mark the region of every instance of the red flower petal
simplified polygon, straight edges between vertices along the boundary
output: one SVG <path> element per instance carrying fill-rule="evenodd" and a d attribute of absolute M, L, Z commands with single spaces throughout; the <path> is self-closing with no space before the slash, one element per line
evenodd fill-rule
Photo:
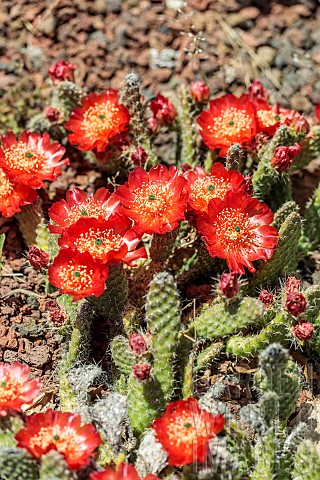
<path fill-rule="evenodd" d="M 276 229 L 269 224 L 273 221 L 273 212 L 264 204 L 259 202 L 256 198 L 252 198 L 243 192 L 228 192 L 223 200 L 214 199 L 209 202 L 208 215 L 200 216 L 198 220 L 198 229 L 204 236 L 203 238 L 206 243 L 209 254 L 213 257 L 225 258 L 231 271 L 241 273 L 245 273 L 244 266 L 252 272 L 256 271 L 251 262 L 258 259 L 267 260 L 271 257 L 278 241 L 278 233 Z"/>
<path fill-rule="evenodd" d="M 0 183 L 1 187 L 0 192 L 0 211 L 4 217 L 11 217 L 17 212 L 21 211 L 20 207 L 28 204 L 32 204 L 37 198 L 37 194 L 35 190 L 28 186 L 12 181 L 8 175 L 0 167 Z"/>
<path fill-rule="evenodd" d="M 78 251 L 66 248 L 61 250 L 55 259 L 53 264 L 48 267 L 48 274 L 50 283 L 58 288 L 61 293 L 72 295 L 75 301 L 90 296 L 100 297 L 105 289 L 105 282 L 108 276 L 108 270 L 107 266 L 98 261 L 94 260 L 88 252 L 80 253 Z"/>
<path fill-rule="evenodd" d="M 168 454 L 168 464 L 174 466 L 180 466 L 197 461 L 204 462 L 207 456 L 209 440 L 222 430 L 224 426 L 224 418 L 222 415 L 214 416 L 205 410 L 201 410 L 196 400 L 192 398 L 170 403 L 167 407 L 165 413 L 159 418 L 154 421 L 151 426 L 156 431 L 156 437 Z"/>
<path fill-rule="evenodd" d="M 210 101 L 210 106 L 208 111 L 203 111 L 199 116 L 197 120 L 200 129 L 200 133 L 205 144 L 212 149 L 220 149 L 220 156 L 225 156 L 229 147 L 234 143 L 238 143 L 242 144 L 251 140 L 257 132 L 257 124 L 254 106 L 247 94 L 242 94 L 239 99 L 230 93 L 219 98 Z"/>
<path fill-rule="evenodd" d="M 69 164 L 69 158 L 62 159 L 65 153 L 65 148 L 56 142 L 50 144 L 50 137 L 46 132 L 42 135 L 24 131 L 20 135 L 17 140 L 12 131 L 2 138 L 2 146 L 0 149 L 0 166 L 4 169 L 11 179 L 18 183 L 21 183 L 33 188 L 39 188 L 47 186 L 43 180 L 55 180 L 61 173 L 60 166 Z"/>
<path fill-rule="evenodd" d="M 98 152 L 103 152 L 110 142 L 110 140 L 118 134 L 126 131 L 131 117 L 129 112 L 125 106 L 118 103 L 118 91 L 109 89 L 100 94 L 91 93 L 83 99 L 82 106 L 74 109 L 65 127 L 74 133 L 69 134 L 68 138 L 71 143 L 78 146 L 80 150 L 90 150 L 94 149 Z"/>
<path fill-rule="evenodd" d="M 92 424 L 88 424 L 81 426 L 81 418 L 79 414 L 75 414 L 57 411 L 48 410 L 44 413 L 38 413 L 28 416 L 26 420 L 26 427 L 18 432 L 15 437 L 18 443 L 18 446 L 26 449 L 33 455 L 38 458 L 52 450 L 56 450 L 64 456 L 67 463 L 70 468 L 76 470 L 87 465 L 91 457 L 93 457 L 95 448 L 102 443 L 99 435 Z"/>

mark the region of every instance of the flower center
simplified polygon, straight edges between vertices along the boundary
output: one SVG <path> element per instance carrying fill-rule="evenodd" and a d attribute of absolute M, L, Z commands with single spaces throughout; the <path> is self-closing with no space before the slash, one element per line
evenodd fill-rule
<path fill-rule="evenodd" d="M 107 254 L 112 251 L 118 251 L 124 243 L 120 235 L 115 235 L 112 230 L 96 229 L 91 228 L 86 231 L 82 233 L 77 237 L 73 243 L 76 249 L 82 253 L 87 251 L 91 254 L 93 258 L 103 261 L 105 260 Z"/>
<path fill-rule="evenodd" d="M 269 127 L 274 125 L 280 121 L 280 116 L 278 115 L 275 116 L 273 111 L 269 110 L 258 110 L 257 112 L 258 120 L 260 124 L 266 127 Z"/>
<path fill-rule="evenodd" d="M 44 165 L 46 161 L 46 157 L 43 151 L 39 149 L 30 151 L 30 145 L 23 142 L 19 142 L 16 144 L 14 144 L 7 148 L 3 149 L 6 164 L 10 169 L 15 170 L 22 171 L 26 173 L 30 173 L 36 171 Z"/>
<path fill-rule="evenodd" d="M 110 136 L 110 132 L 115 129 L 116 129 L 119 122 L 118 119 L 119 108 L 113 102 L 107 101 L 103 103 L 96 103 L 88 108 L 84 113 L 83 116 L 82 128 L 84 129 L 86 135 L 89 139 L 94 140 L 100 137 Z"/>
<path fill-rule="evenodd" d="M 67 214 L 68 216 L 70 225 L 74 224 L 82 217 L 86 216 L 96 218 L 102 217 L 105 218 L 109 215 L 107 209 L 104 209 L 101 202 L 92 202 L 88 201 L 87 203 L 75 205 L 71 206 Z"/>
<path fill-rule="evenodd" d="M 169 190 L 167 186 L 159 182 L 158 183 L 154 183 L 146 184 L 142 185 L 142 187 L 135 189 L 133 193 L 135 197 L 133 203 L 134 201 L 134 209 L 141 214 L 141 216 L 147 215 L 151 215 L 153 217 L 160 217 L 164 215 L 169 210 L 172 205 L 172 199 L 173 193 Z"/>
<path fill-rule="evenodd" d="M 5 173 L 1 168 L 0 171 L 0 198 L 4 198 L 8 196 L 12 193 L 13 189 L 13 185 Z"/>
<path fill-rule="evenodd" d="M 3 404 L 5 405 L 8 401 L 11 401 L 20 397 L 21 391 L 21 383 L 19 382 L 14 378 L 10 377 L 6 374 L 5 377 L 3 381 L 1 382 L 0 387 L 0 407 L 2 403 Z"/>
<path fill-rule="evenodd" d="M 70 260 L 69 264 L 61 266 L 60 267 L 58 275 L 62 280 L 65 285 L 71 290 L 76 292 L 81 291 L 84 289 L 91 288 L 93 284 L 93 277 L 94 271 L 86 265 L 79 265 L 75 266 Z"/>
<path fill-rule="evenodd" d="M 208 127 L 209 132 L 218 138 L 225 139 L 230 139 L 239 138 L 239 140 L 244 133 L 250 133 L 253 119 L 252 116 L 247 113 L 245 109 L 239 109 L 235 107 L 231 107 L 223 111 L 222 111 L 220 115 L 212 118 L 211 123 Z"/>
<path fill-rule="evenodd" d="M 253 244 L 254 236 L 254 230 L 250 229 L 250 226 L 248 216 L 242 212 L 230 208 L 226 208 L 217 216 L 216 223 L 217 226 L 216 231 L 216 235 L 221 238 L 221 241 L 225 242 L 230 250 L 245 247 L 247 251 Z"/>
<path fill-rule="evenodd" d="M 207 204 L 213 198 L 218 198 L 223 199 L 231 186 L 231 182 L 227 180 L 222 178 L 217 178 L 209 175 L 204 178 L 198 178 L 191 186 L 189 201 L 194 202 L 194 207 L 197 208 L 196 202 L 200 200 L 204 200 Z"/>
<path fill-rule="evenodd" d="M 206 424 L 203 419 L 202 415 L 196 414 L 190 416 L 190 413 L 185 412 L 181 415 L 177 416 L 171 420 L 167 428 L 167 433 L 170 439 L 171 445 L 180 446 L 187 446 L 191 445 L 195 442 L 197 438 L 208 437 L 208 429 Z"/>

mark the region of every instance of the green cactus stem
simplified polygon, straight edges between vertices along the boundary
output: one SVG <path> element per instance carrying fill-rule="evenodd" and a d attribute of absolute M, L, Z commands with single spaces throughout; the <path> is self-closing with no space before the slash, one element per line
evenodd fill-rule
<path fill-rule="evenodd" d="M 130 351 L 129 341 L 125 336 L 120 335 L 115 337 L 112 341 L 111 345 L 111 349 L 112 357 L 116 365 L 122 373 L 129 375 L 132 371 L 132 365 L 136 362 L 136 358 Z"/>
<path fill-rule="evenodd" d="M 180 145 L 178 159 L 180 163 L 186 163 L 194 167 L 196 166 L 197 162 L 196 143 L 195 145 L 196 133 L 196 125 L 191 111 L 192 105 L 191 99 L 187 92 L 185 85 L 181 85 L 179 93 L 179 102 L 177 102 L 177 125 Z"/>
<path fill-rule="evenodd" d="M 122 263 L 114 263 L 109 265 L 109 275 L 107 280 L 105 293 L 99 297 L 91 297 L 88 299 L 95 313 L 107 319 L 108 323 L 110 339 L 116 335 L 123 333 L 124 329 L 123 324 L 123 314 L 127 305 L 128 293 L 128 281 L 126 273 L 123 267 Z"/>
<path fill-rule="evenodd" d="M 134 138 L 135 146 L 140 146 L 144 149 L 148 156 L 147 163 L 148 166 L 153 166 L 157 164 L 157 158 L 152 149 L 150 134 L 147 127 L 146 116 L 146 107 L 141 102 L 141 93 L 140 89 L 141 81 L 140 77 L 135 73 L 130 73 L 126 76 L 121 93 L 121 101 L 128 109 L 131 115 L 130 128 L 130 132 Z"/>
<path fill-rule="evenodd" d="M 91 319 L 92 311 L 89 303 L 85 300 L 80 301 L 76 304 L 72 304 L 72 298 L 67 295 L 61 295 L 56 302 L 67 312 L 70 328 L 70 332 L 68 336 L 68 344 L 60 365 L 59 373 L 60 381 L 60 408 L 64 411 L 68 411 L 79 410 L 79 405 L 77 397 L 69 381 L 68 374 L 71 368 L 76 367 L 84 363 L 88 358 L 90 347 L 90 343 Z"/>
<path fill-rule="evenodd" d="M 37 461 L 24 449 L 16 448 L 0 448 L 0 470 L 1 480 L 39 480 L 39 469 Z"/>
<path fill-rule="evenodd" d="M 292 480 L 318 480 L 320 477 L 320 459 L 318 450 L 315 444 L 310 440 L 306 440 L 300 444 L 296 454 L 294 462 L 294 466 L 292 474 Z"/>
<path fill-rule="evenodd" d="M 63 109 L 64 114 L 64 118 L 68 118 L 72 110 L 76 107 L 81 106 L 82 100 L 86 94 L 84 90 L 80 87 L 72 82 L 68 81 L 63 81 L 58 84 L 55 88 L 53 93 L 51 105 L 55 107 Z"/>
<path fill-rule="evenodd" d="M 228 150 L 226 157 L 226 167 L 228 170 L 233 169 L 238 170 L 236 171 L 242 172 L 244 168 L 246 163 L 247 155 L 245 151 L 241 146 L 240 144 L 233 144 Z"/>
<path fill-rule="evenodd" d="M 23 429 L 24 424 L 22 420 L 19 416 L 8 415 L 6 416 L 0 417 L 0 448 L 10 448 L 16 446 L 16 441 L 14 436 L 22 427 Z"/>
<path fill-rule="evenodd" d="M 23 206 L 21 209 L 21 212 L 16 213 L 15 216 L 18 221 L 20 230 L 25 241 L 28 246 L 36 244 L 37 232 L 37 228 L 43 217 L 42 205 L 42 201 L 39 197 L 33 204 Z"/>
<path fill-rule="evenodd" d="M 298 245 L 301 233 L 301 216 L 296 212 L 292 212 L 283 223 L 279 231 L 279 239 L 277 247 L 270 260 L 262 263 L 255 273 L 246 291 L 255 291 L 256 289 L 266 285 L 271 285 L 277 281 L 282 276 L 286 274 L 287 275 L 296 271 Z"/>
<path fill-rule="evenodd" d="M 197 357 L 195 368 L 196 372 L 210 366 L 220 355 L 224 347 L 224 343 L 222 342 L 216 342 L 212 344 L 211 344 L 204 349 Z"/>
<path fill-rule="evenodd" d="M 316 125 L 312 127 L 313 138 L 306 138 L 302 143 L 302 149 L 299 155 L 294 158 L 294 166 L 299 169 L 301 169 L 308 165 L 312 161 L 320 156 L 320 125 Z"/>
<path fill-rule="evenodd" d="M 159 262 L 163 264 L 168 258 L 172 251 L 175 245 L 175 241 L 178 233 L 178 227 L 176 229 L 170 232 L 163 234 L 154 234 L 152 240 L 150 248 L 150 255 L 151 259 L 155 262 Z"/>
<path fill-rule="evenodd" d="M 320 184 L 319 184 L 312 197 L 310 201 L 308 202 L 304 216 L 304 220 L 303 231 L 300 241 L 300 247 L 302 251 L 307 253 L 312 251 L 318 247 L 320 243 L 320 227 L 319 229 L 320 221 Z"/>
<path fill-rule="evenodd" d="M 57 479 L 62 480 L 72 480 L 76 478 L 74 474 L 70 471 L 63 456 L 57 451 L 53 450 L 41 457 L 40 475 L 39 480 L 53 480 Z"/>
<path fill-rule="evenodd" d="M 286 177 L 288 174 L 279 173 L 272 167 L 271 162 L 276 148 L 283 146 L 291 146 L 298 140 L 292 129 L 282 124 L 278 129 L 265 150 L 256 170 L 253 175 L 252 179 L 254 190 L 254 196 L 263 201 L 268 195 L 271 190 L 276 184 L 281 176 Z"/>
<path fill-rule="evenodd" d="M 146 318 L 152 341 L 150 349 L 154 357 L 153 372 L 154 379 L 159 383 L 165 403 L 169 401 L 172 395 L 174 386 L 174 373 L 173 364 L 175 357 L 177 345 L 178 334 L 180 326 L 180 302 L 176 284 L 172 275 L 166 272 L 161 272 L 156 274 L 150 284 L 146 300 Z"/>
<path fill-rule="evenodd" d="M 288 331 L 289 321 L 285 313 L 280 313 L 265 327 L 256 335 L 242 336 L 244 337 L 237 336 L 233 336 L 226 341 L 226 352 L 230 355 L 242 358 L 249 358 L 255 356 L 268 345 L 273 342 L 278 341 L 282 343 L 286 342 Z"/>
<path fill-rule="evenodd" d="M 273 221 L 272 226 L 278 230 L 280 229 L 282 225 L 290 214 L 293 213 L 299 213 L 299 207 L 295 202 L 291 200 L 286 202 L 275 212 Z"/>
<path fill-rule="evenodd" d="M 259 300 L 249 297 L 245 297 L 239 304 L 235 303 L 219 302 L 215 303 L 211 306 L 205 306 L 199 315 L 190 325 L 187 331 L 188 335 L 194 335 L 198 339 L 208 339 L 215 340 L 235 333 L 247 326 L 256 324 L 263 321 L 264 306 Z"/>

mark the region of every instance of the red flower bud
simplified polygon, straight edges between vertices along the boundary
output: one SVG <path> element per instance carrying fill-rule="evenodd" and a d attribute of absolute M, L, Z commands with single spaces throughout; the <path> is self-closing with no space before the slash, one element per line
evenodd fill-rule
<path fill-rule="evenodd" d="M 156 119 L 162 124 L 168 124 L 172 123 L 175 119 L 177 114 L 176 110 L 172 102 L 168 99 L 160 94 L 157 94 L 156 98 L 150 103 L 150 107 Z"/>
<path fill-rule="evenodd" d="M 294 316 L 298 316 L 305 312 L 306 308 L 306 300 L 303 294 L 295 292 L 290 292 L 292 293 L 287 294 L 286 298 L 285 307 L 288 312 Z"/>
<path fill-rule="evenodd" d="M 318 103 L 315 108 L 314 112 L 316 117 L 317 117 L 318 121 L 319 124 L 320 122 L 320 103 Z"/>
<path fill-rule="evenodd" d="M 59 327 L 63 325 L 64 324 L 66 319 L 65 315 L 56 301 L 52 299 L 49 299 L 45 304 L 46 309 L 49 311 L 50 321 L 52 322 L 55 327 Z"/>
<path fill-rule="evenodd" d="M 49 73 L 50 77 L 54 84 L 59 84 L 60 82 L 65 80 L 72 81 L 74 80 L 74 73 L 73 73 L 77 66 L 73 64 L 63 60 L 60 60 L 54 64 L 51 65 L 49 69 Z"/>
<path fill-rule="evenodd" d="M 294 117 L 293 122 L 292 120 L 292 125 L 295 130 L 295 132 L 299 134 L 299 133 L 304 134 L 308 134 L 310 130 L 310 126 L 307 120 L 302 116 L 300 117 Z"/>
<path fill-rule="evenodd" d="M 269 292 L 269 291 L 265 289 L 263 290 L 262 290 L 258 298 L 264 305 L 266 309 L 269 309 L 273 303 L 274 297 L 273 293 Z"/>
<path fill-rule="evenodd" d="M 238 278 L 238 274 L 235 272 L 231 272 L 229 273 L 223 273 L 220 278 L 219 288 L 220 294 L 226 297 L 227 298 L 231 298 L 237 295 L 239 291 Z"/>
<path fill-rule="evenodd" d="M 192 170 L 192 166 L 189 164 L 185 162 L 181 164 L 180 167 L 182 172 L 184 173 L 188 171 Z"/>
<path fill-rule="evenodd" d="M 148 380 L 150 379 L 151 365 L 147 363 L 142 363 L 140 364 L 136 364 L 132 365 L 133 375 L 133 377 L 139 380 L 143 381 Z"/>
<path fill-rule="evenodd" d="M 47 119 L 51 122 L 56 122 L 59 120 L 60 114 L 61 113 L 60 110 L 54 107 L 49 106 L 45 108 L 44 112 Z"/>
<path fill-rule="evenodd" d="M 253 193 L 253 188 L 252 177 L 250 175 L 246 175 L 248 176 L 244 177 L 245 185 L 245 192 L 249 195 L 251 196 Z"/>
<path fill-rule="evenodd" d="M 288 277 L 286 281 L 286 286 L 285 290 L 287 295 L 291 293 L 294 293 L 299 292 L 299 289 L 301 281 L 295 277 Z"/>
<path fill-rule="evenodd" d="M 50 263 L 50 257 L 46 252 L 41 249 L 40 249 L 33 245 L 31 245 L 27 253 L 26 254 L 28 260 L 31 266 L 36 270 L 42 271 L 43 270 L 47 269 Z"/>
<path fill-rule="evenodd" d="M 281 146 L 276 149 L 272 158 L 271 163 L 274 169 L 278 171 L 286 171 L 292 163 L 293 158 L 297 156 L 300 152 L 302 147 L 297 143 L 293 144 L 295 145 L 289 147 Z"/>
<path fill-rule="evenodd" d="M 154 117 L 149 117 L 147 120 L 147 126 L 150 132 L 155 134 L 158 128 L 158 122 L 156 118 Z"/>
<path fill-rule="evenodd" d="M 190 92 L 193 99 L 197 102 L 203 102 L 209 99 L 210 91 L 207 85 L 203 82 L 199 80 L 195 82 L 190 85 Z"/>
<path fill-rule="evenodd" d="M 248 88 L 248 93 L 252 101 L 256 100 L 260 100 L 260 99 L 265 101 L 268 102 L 269 94 L 267 90 L 259 80 L 252 81 Z"/>
<path fill-rule="evenodd" d="M 145 164 L 148 158 L 148 155 L 146 151 L 140 146 L 139 145 L 135 151 L 131 153 L 130 158 L 134 165 L 138 165 L 140 166 Z"/>
<path fill-rule="evenodd" d="M 304 322 L 303 321 L 299 322 L 294 326 L 293 331 L 294 335 L 300 340 L 309 340 L 312 338 L 314 330 L 314 325 L 308 322 Z"/>
<path fill-rule="evenodd" d="M 133 353 L 136 355 L 144 355 L 147 351 L 147 345 L 143 337 L 139 334 L 134 333 L 130 335 L 129 344 Z"/>

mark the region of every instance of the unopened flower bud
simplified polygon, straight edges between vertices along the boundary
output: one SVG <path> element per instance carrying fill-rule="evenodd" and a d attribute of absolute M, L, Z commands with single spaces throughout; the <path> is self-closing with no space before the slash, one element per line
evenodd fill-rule
<path fill-rule="evenodd" d="M 285 307 L 288 312 L 292 315 L 296 317 L 300 315 L 305 312 L 306 308 L 306 299 L 304 295 L 300 293 L 294 292 L 290 292 L 292 293 L 287 294 L 286 298 Z"/>
<path fill-rule="evenodd" d="M 148 155 L 146 151 L 140 146 L 139 145 L 135 151 L 131 153 L 130 158 L 134 165 L 136 165 L 140 166 L 145 164 L 148 158 Z"/>
<path fill-rule="evenodd" d="M 147 126 L 150 132 L 155 134 L 158 128 L 158 122 L 156 118 L 154 117 L 149 117 L 147 120 Z"/>
<path fill-rule="evenodd" d="M 318 103 L 315 108 L 314 112 L 316 117 L 317 117 L 318 121 L 319 124 L 320 122 L 320 103 Z"/>
<path fill-rule="evenodd" d="M 292 125 L 294 129 L 297 134 L 308 134 L 310 130 L 310 126 L 308 122 L 305 117 L 301 116 L 302 117 L 297 117 L 293 119 L 292 124 Z"/>
<path fill-rule="evenodd" d="M 238 274 L 235 272 L 232 272 L 228 273 L 223 273 L 220 278 L 219 287 L 219 291 L 221 295 L 226 297 L 227 298 L 231 298 L 237 295 L 239 291 L 238 278 Z"/>
<path fill-rule="evenodd" d="M 180 166 L 182 173 L 184 173 L 188 171 L 192 170 L 192 166 L 189 164 L 185 162 L 180 165 Z"/>
<path fill-rule="evenodd" d="M 252 101 L 261 99 L 267 102 L 268 102 L 269 94 L 267 90 L 264 86 L 259 80 L 252 81 L 248 88 L 248 93 Z"/>
<path fill-rule="evenodd" d="M 303 321 L 299 322 L 294 326 L 293 331 L 294 335 L 300 340 L 309 340 L 312 338 L 314 330 L 314 325 L 308 322 L 304 322 Z"/>
<path fill-rule="evenodd" d="M 258 300 L 262 302 L 267 310 L 268 309 L 269 309 L 273 303 L 274 297 L 273 293 L 268 291 L 269 290 L 263 289 L 265 290 L 262 290 L 258 298 Z"/>
<path fill-rule="evenodd" d="M 60 114 L 61 113 L 60 110 L 54 107 L 49 106 L 45 108 L 44 112 L 47 119 L 51 122 L 56 122 L 59 120 Z"/>
<path fill-rule="evenodd" d="M 66 320 L 65 315 L 56 301 L 52 299 L 49 299 L 45 304 L 46 309 L 49 311 L 50 320 L 55 327 L 59 327 L 63 325 L 64 324 Z"/>
<path fill-rule="evenodd" d="M 146 343 L 143 337 L 139 334 L 134 333 L 130 335 L 129 344 L 133 353 L 136 355 L 144 355 L 147 351 L 148 348 Z"/>
<path fill-rule="evenodd" d="M 36 270 L 42 271 L 43 270 L 47 269 L 50 263 L 50 257 L 44 250 L 40 249 L 33 245 L 32 244 L 26 254 L 28 260 L 31 266 Z"/>
<path fill-rule="evenodd" d="M 175 120 L 177 113 L 175 108 L 172 102 L 168 99 L 160 94 L 157 94 L 156 98 L 150 103 L 150 108 L 158 122 L 162 124 L 171 124 Z"/>
<path fill-rule="evenodd" d="M 203 102 L 207 100 L 208 100 L 210 93 L 209 87 L 203 82 L 199 80 L 200 81 L 193 82 L 190 86 L 190 92 L 193 99 L 197 102 Z"/>
<path fill-rule="evenodd" d="M 288 147 L 284 146 L 277 147 L 275 151 L 272 159 L 271 164 L 274 169 L 278 171 L 286 171 L 292 163 L 293 158 L 297 156 L 300 152 L 302 147 L 297 143 L 293 145 Z"/>
<path fill-rule="evenodd" d="M 136 364 L 132 365 L 133 375 L 134 378 L 141 381 L 145 381 L 150 379 L 151 365 L 147 363 L 139 363 L 141 364 Z"/>
<path fill-rule="evenodd" d="M 250 175 L 246 175 L 248 176 L 244 177 L 245 185 L 245 191 L 248 195 L 252 196 L 253 192 L 253 188 L 252 177 Z"/>
<path fill-rule="evenodd" d="M 51 65 L 49 69 L 49 73 L 50 77 L 54 84 L 58 84 L 63 81 L 67 80 L 69 81 L 73 81 L 74 79 L 74 73 L 73 73 L 77 66 L 73 64 L 63 60 L 60 60 L 54 64 Z"/>
<path fill-rule="evenodd" d="M 296 278 L 297 277 L 288 277 L 286 281 L 286 284 L 285 291 L 287 295 L 291 293 L 295 293 L 299 292 L 299 288 L 301 283 L 301 280 Z"/>

